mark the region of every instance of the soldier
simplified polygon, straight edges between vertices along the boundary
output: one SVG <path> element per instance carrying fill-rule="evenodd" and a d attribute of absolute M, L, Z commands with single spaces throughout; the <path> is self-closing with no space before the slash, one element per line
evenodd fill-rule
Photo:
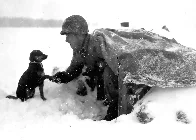
<path fill-rule="evenodd" d="M 119 96 L 119 92 L 121 94 L 124 88 L 121 88 L 123 82 L 122 78 L 119 83 L 120 76 L 115 74 L 111 68 L 107 64 L 103 56 L 100 45 L 103 38 L 99 36 L 94 36 L 88 33 L 88 25 L 86 21 L 82 16 L 77 15 L 73 15 L 65 19 L 62 26 L 62 31 L 59 33 L 62 35 L 66 35 L 66 42 L 68 42 L 73 50 L 73 57 L 70 65 L 66 71 L 56 73 L 53 77 L 53 81 L 57 83 L 67 83 L 77 78 L 82 72 L 83 67 L 86 66 L 86 72 L 82 75 L 87 75 L 90 77 L 90 81 L 87 82 L 93 90 L 96 85 L 97 87 L 97 100 L 106 100 L 105 105 L 109 105 L 109 106 L 105 120 L 109 121 L 114 119 L 121 115 L 128 111 L 126 111 L 119 113 L 119 108 L 121 108 L 121 105 L 127 106 L 127 102 L 123 102 L 122 96 Z M 126 93 L 130 92 L 129 94 L 134 94 L 133 90 L 125 90 L 127 92 L 122 94 L 127 94 L 126 97 L 130 96 Z M 129 83 L 129 87 L 132 87 Z M 133 86 L 136 87 L 138 86 Z"/>
<path fill-rule="evenodd" d="M 73 50 L 73 57 L 70 65 L 67 69 L 66 71 L 59 72 L 54 75 L 53 77 L 53 81 L 57 83 L 67 83 L 77 78 L 82 72 L 83 67 L 86 66 L 86 72 L 82 75 L 86 75 L 90 77 L 90 81 L 87 81 L 87 85 L 88 83 L 92 89 L 92 91 L 96 85 L 97 87 L 97 100 L 105 100 L 106 98 L 104 92 L 104 88 L 103 73 L 105 68 L 107 64 L 106 64 L 102 55 L 101 48 L 99 47 L 101 43 L 100 42 L 99 38 L 93 36 L 89 34 L 88 25 L 86 21 L 82 16 L 78 15 L 73 15 L 65 19 L 62 26 L 62 31 L 59 33 L 62 35 L 66 35 L 66 42 L 68 42 Z M 113 109 L 112 112 L 107 114 L 115 114 L 114 117 L 113 117 L 106 120 L 110 120 L 117 117 L 118 116 L 118 112 L 117 111 L 114 113 Z M 116 108 L 117 109 L 117 105 Z"/>

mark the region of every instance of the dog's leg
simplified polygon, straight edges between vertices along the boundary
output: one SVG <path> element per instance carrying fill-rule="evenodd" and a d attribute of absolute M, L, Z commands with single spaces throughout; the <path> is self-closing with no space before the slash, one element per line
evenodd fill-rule
<path fill-rule="evenodd" d="M 28 96 L 28 99 L 33 98 L 35 94 L 35 89 L 34 89 L 32 90 L 31 90 Z"/>
<path fill-rule="evenodd" d="M 44 94 L 43 90 L 44 84 L 42 84 L 39 86 L 40 96 L 43 100 L 46 100 L 45 96 L 44 98 Z"/>
<path fill-rule="evenodd" d="M 27 88 L 25 90 L 25 95 L 24 99 L 25 101 L 29 99 L 34 97 L 35 92 L 35 88 L 34 90 Z"/>

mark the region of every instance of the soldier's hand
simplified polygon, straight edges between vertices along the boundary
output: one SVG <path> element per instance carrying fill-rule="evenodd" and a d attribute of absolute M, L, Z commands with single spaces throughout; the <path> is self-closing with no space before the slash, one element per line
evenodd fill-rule
<path fill-rule="evenodd" d="M 51 81 L 55 82 L 56 83 L 61 83 L 61 81 L 60 77 L 62 77 L 63 73 L 61 72 L 57 72 L 56 74 L 51 77 Z"/>

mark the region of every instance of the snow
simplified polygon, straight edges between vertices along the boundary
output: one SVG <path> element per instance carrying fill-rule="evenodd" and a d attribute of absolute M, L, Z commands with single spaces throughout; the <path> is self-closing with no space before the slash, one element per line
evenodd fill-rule
<path fill-rule="evenodd" d="M 45 29 L 35 28 L 31 29 L 25 28 L 26 29 L 9 28 L 7 29 L 1 28 L 0 38 L 2 39 L 0 42 L 1 46 L 0 59 L 1 66 L 0 79 L 0 138 L 8 140 L 15 139 L 15 140 L 54 139 L 122 139 L 126 138 L 147 139 L 194 139 L 195 135 L 193 130 L 196 124 L 196 113 L 195 109 L 196 103 L 195 101 L 196 97 L 196 87 L 186 88 L 153 88 L 149 94 L 144 97 L 142 101 L 135 105 L 135 110 L 130 115 L 123 115 L 110 122 L 103 121 L 93 121 L 105 115 L 107 108 L 101 105 L 101 102 L 96 102 L 96 91 L 92 92 L 88 92 L 88 97 L 82 97 L 75 94 L 77 82 L 73 82 L 66 85 L 53 83 L 47 80 L 45 82 L 44 91 L 47 101 L 42 101 L 37 90 L 36 91 L 36 97 L 23 103 L 18 100 L 13 100 L 5 98 L 6 95 L 15 94 L 17 83 L 21 75 L 27 67 L 29 62 L 28 58 L 30 52 L 34 49 L 39 49 L 50 56 L 43 63 L 46 74 L 51 74 L 54 67 L 60 68 L 60 70 L 64 70 L 70 63 L 72 51 L 67 43 L 65 43 L 63 36 L 59 36 L 60 29 Z M 141 123 L 136 115 L 141 109 L 144 114 L 150 113 L 147 115 L 152 118 L 151 122 L 144 124 Z M 176 113 L 180 111 L 185 113 L 190 123 L 187 124 L 177 120 Z M 12 36 L 8 33 L 12 32 Z"/>

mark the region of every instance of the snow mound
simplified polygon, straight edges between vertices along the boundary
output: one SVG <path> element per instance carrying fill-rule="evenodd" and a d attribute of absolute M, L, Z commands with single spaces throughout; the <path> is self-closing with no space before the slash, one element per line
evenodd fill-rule
<path fill-rule="evenodd" d="M 95 100 L 96 98 L 96 91 L 92 92 L 88 92 L 88 95 L 84 96 L 80 96 L 76 94 L 77 86 L 77 81 L 68 83 L 69 84 L 59 84 L 53 83 L 45 79 L 44 93 L 47 100 L 43 101 L 40 97 L 38 88 L 37 90 L 36 88 L 35 98 L 25 101 L 27 102 L 22 102 L 18 99 L 19 100 L 15 100 L 4 98 L 7 94 L 2 91 L 0 91 L 0 110 L 1 114 L 0 119 L 0 123 L 3 122 L 8 122 L 6 123 L 15 122 L 16 120 L 20 121 L 25 120 L 36 121 L 42 119 L 40 118 L 44 119 L 45 117 L 53 119 L 57 117 L 59 118 L 59 117 L 70 114 L 75 115 L 77 119 L 85 119 L 100 120 L 106 115 L 107 109 L 101 102 Z"/>
<path fill-rule="evenodd" d="M 196 104 L 195 99 L 196 99 L 195 90 L 196 92 L 196 87 L 178 88 L 163 88 L 155 87 L 140 101 L 136 104 L 133 112 L 131 116 L 141 123 L 160 122 L 166 123 L 164 122 L 171 123 L 177 122 L 177 123 L 181 122 L 185 124 L 194 124 L 195 122 L 196 114 L 194 110 L 196 110 L 194 108 Z"/>

